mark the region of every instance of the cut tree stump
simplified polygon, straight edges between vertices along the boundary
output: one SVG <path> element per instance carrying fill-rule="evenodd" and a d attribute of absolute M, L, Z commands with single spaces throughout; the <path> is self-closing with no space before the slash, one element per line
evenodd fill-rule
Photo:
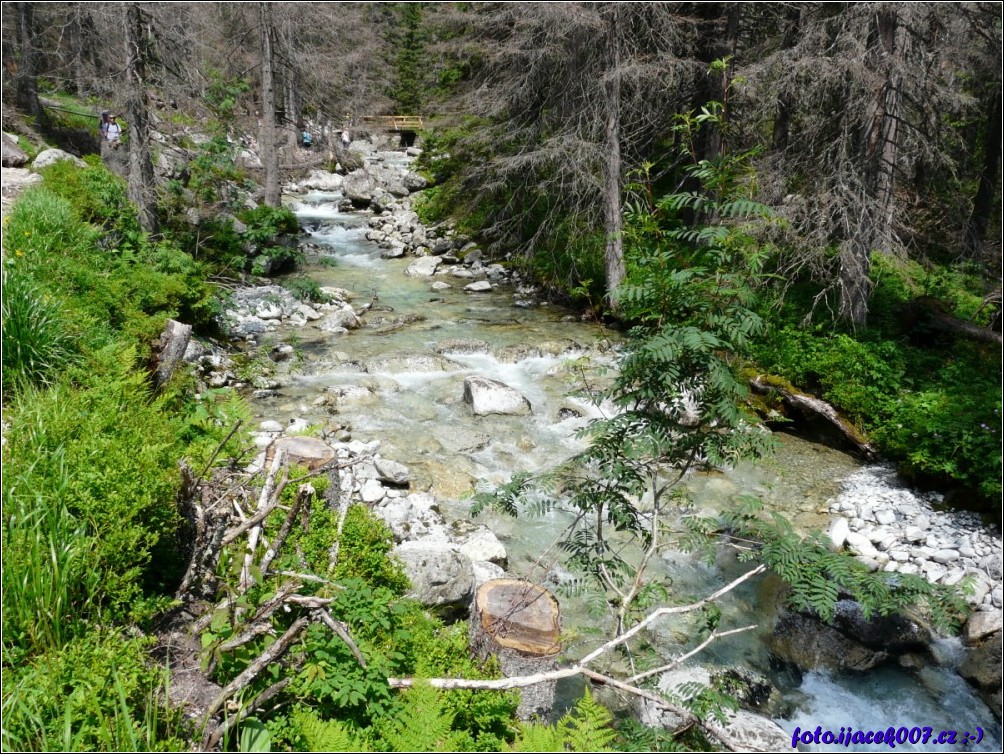
<path fill-rule="evenodd" d="M 168 382 L 183 357 L 192 333 L 192 326 L 181 323 L 175 320 L 168 320 L 163 331 L 155 345 L 153 359 L 155 384 L 158 389 Z"/>
<path fill-rule="evenodd" d="M 484 583 L 476 592 L 470 621 L 470 646 L 476 656 L 483 661 L 492 656 L 497 658 L 503 674 L 507 677 L 531 675 L 555 669 L 557 656 L 560 650 L 560 614 L 558 600 L 545 589 L 529 582 L 511 579 L 494 579 Z M 535 716 L 543 716 L 553 707 L 556 682 L 550 680 L 521 689 L 521 701 L 516 714 L 522 719 L 527 720 Z"/>

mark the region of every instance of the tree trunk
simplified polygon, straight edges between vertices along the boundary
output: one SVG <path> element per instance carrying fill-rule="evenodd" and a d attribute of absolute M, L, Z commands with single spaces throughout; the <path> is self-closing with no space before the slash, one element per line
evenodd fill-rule
<path fill-rule="evenodd" d="M 616 309 L 616 303 L 612 296 L 625 278 L 625 266 L 623 250 L 620 183 L 621 161 L 620 132 L 620 103 L 621 91 L 619 11 L 616 3 L 612 5 L 607 27 L 607 35 L 612 64 L 604 89 L 606 97 L 607 117 L 605 137 L 606 155 L 604 197 L 605 229 L 606 233 L 605 256 L 606 285 L 612 304 Z"/>
<path fill-rule="evenodd" d="M 192 333 L 192 326 L 172 319 L 168 320 L 162 333 L 154 348 L 152 359 L 154 370 L 154 379 L 155 385 L 158 389 L 167 383 L 170 379 L 178 365 L 182 361 Z"/>
<path fill-rule="evenodd" d="M 906 43 L 905 29 L 900 25 L 896 8 L 880 9 L 876 14 L 875 43 L 870 54 L 870 67 L 883 75 L 873 98 L 865 125 L 861 148 L 864 177 L 857 223 L 840 256 L 841 302 L 839 315 L 855 327 L 866 326 L 871 289 L 870 273 L 870 256 L 873 251 L 889 251 L 894 238 L 895 190 L 896 164 L 899 142 L 902 78 L 899 72 Z"/>
<path fill-rule="evenodd" d="M 972 211 L 969 219 L 967 233 L 967 244 L 972 255 L 978 254 L 985 239 L 990 218 L 993 212 L 994 198 L 996 194 L 1001 161 L 1002 101 L 1001 82 L 998 78 L 984 104 L 983 112 L 987 113 L 987 120 L 984 127 L 982 143 L 982 164 L 977 191 L 974 197 Z"/>
<path fill-rule="evenodd" d="M 535 674 L 555 669 L 560 645 L 560 616 L 558 601 L 546 590 L 529 582 L 510 579 L 495 579 L 486 582 L 477 590 L 472 608 L 469 629 L 471 651 L 484 662 L 490 655 L 497 658 L 503 675 L 510 677 Z M 536 715 L 545 715 L 554 704 L 555 683 L 551 681 L 533 685 L 521 690 L 521 700 L 517 713 L 521 719 L 529 719 Z"/>
<path fill-rule="evenodd" d="M 275 118 L 276 104 L 273 69 L 272 28 L 272 3 L 262 1 L 259 5 L 260 17 L 261 67 L 262 106 L 260 140 L 261 157 L 264 170 L 264 204 L 273 207 L 280 206 L 279 174 Z"/>
<path fill-rule="evenodd" d="M 16 91 L 18 106 L 29 115 L 35 118 L 36 123 L 39 127 L 44 127 L 46 119 L 45 113 L 38 98 L 36 60 L 33 29 L 34 21 L 34 3 L 21 2 L 17 4 L 21 52 L 21 58 L 16 77 L 17 84 Z"/>
<path fill-rule="evenodd" d="M 155 180 L 150 151 L 150 129 L 146 83 L 147 40 L 143 26 L 142 13 L 138 3 L 132 2 L 126 5 L 124 16 L 125 20 L 127 97 L 126 114 L 128 129 L 128 194 L 130 199 L 138 205 L 141 226 L 148 232 L 156 232 L 158 224 Z"/>
<path fill-rule="evenodd" d="M 781 94 L 778 99 L 776 116 L 773 135 L 773 148 L 779 150 L 787 149 L 789 138 L 791 114 L 793 107 L 791 94 Z M 787 50 L 792 48 L 797 44 L 801 28 L 801 8 L 796 4 L 792 4 L 786 10 L 784 31 L 782 47 Z"/>

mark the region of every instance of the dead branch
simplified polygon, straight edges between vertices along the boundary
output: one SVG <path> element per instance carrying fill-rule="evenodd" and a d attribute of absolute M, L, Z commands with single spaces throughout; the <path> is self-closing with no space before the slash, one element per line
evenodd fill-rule
<path fill-rule="evenodd" d="M 298 638 L 300 634 L 309 623 L 309 618 L 300 616 L 278 640 L 267 649 L 240 674 L 223 689 L 210 705 L 205 714 L 204 723 L 207 727 L 203 742 L 203 748 L 206 749 L 214 731 L 208 728 L 208 724 L 213 715 L 223 706 L 225 702 L 250 684 L 266 667 L 280 658 Z"/>
<path fill-rule="evenodd" d="M 309 484 L 304 484 L 299 488 L 293 505 L 290 509 L 277 536 L 275 541 L 266 551 L 261 561 L 260 568 L 263 575 L 268 573 L 269 567 L 281 549 L 291 530 L 300 507 L 308 503 L 315 493 L 314 488 Z"/>

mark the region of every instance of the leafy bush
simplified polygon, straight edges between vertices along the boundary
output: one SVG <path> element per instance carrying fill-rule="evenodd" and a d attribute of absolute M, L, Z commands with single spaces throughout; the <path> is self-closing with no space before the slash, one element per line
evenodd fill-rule
<path fill-rule="evenodd" d="M 150 666 L 146 656 L 149 640 L 131 637 L 120 631 L 98 629 L 74 639 L 27 664 L 8 671 L 5 662 L 3 692 L 3 750 L 8 751 L 184 751 L 188 747 L 178 734 L 185 733 L 180 714 L 167 706 L 166 675 L 163 670 Z"/>
<path fill-rule="evenodd" d="M 43 294 L 15 266 L 3 271 L 2 294 L 0 301 L 2 313 L 2 362 L 4 374 L 3 392 L 5 398 L 24 385 L 51 384 L 58 376 L 58 371 L 76 356 L 76 344 L 64 321 L 61 309 L 57 303 Z"/>
<path fill-rule="evenodd" d="M 45 391 L 26 391 L 13 402 L 7 415 L 10 425 L 4 481 L 9 526 L 20 526 L 36 517 L 51 518 L 52 513 L 38 511 L 66 508 L 77 526 L 86 529 L 86 570 L 101 581 L 100 606 L 116 619 L 144 613 L 144 586 L 162 588 L 176 575 L 177 555 L 172 553 L 173 538 L 178 522 L 174 499 L 179 483 L 176 461 L 178 453 L 173 423 L 161 411 L 161 400 L 151 400 L 144 375 L 130 371 L 136 352 L 111 346 L 82 368 L 67 375 L 77 383 L 63 382 Z M 19 569 L 31 567 L 27 560 Z"/>

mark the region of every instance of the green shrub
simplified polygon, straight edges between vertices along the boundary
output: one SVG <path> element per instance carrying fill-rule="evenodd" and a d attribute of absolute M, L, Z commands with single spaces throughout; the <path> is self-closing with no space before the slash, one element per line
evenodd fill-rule
<path fill-rule="evenodd" d="M 8 454 L 4 477 L 5 496 L 15 511 L 31 512 L 41 506 L 56 510 L 63 506 L 87 533 L 86 567 L 102 581 L 101 603 L 116 619 L 144 613 L 144 586 L 163 588 L 177 577 L 178 555 L 171 548 L 178 521 L 174 498 L 179 484 L 175 430 L 162 410 L 162 399 L 151 400 L 145 375 L 131 371 L 135 350 L 109 347 L 80 369 L 71 370 L 67 380 L 45 391 L 27 391 L 13 402 L 9 410 Z"/>
<path fill-rule="evenodd" d="M 6 399 L 20 386 L 27 384 L 50 384 L 58 378 L 58 370 L 77 356 L 75 340 L 65 324 L 63 315 L 58 303 L 41 293 L 17 267 L 12 266 L 2 272 L 2 295 L 0 299 L 2 314 L 2 362 L 4 374 L 3 393 Z"/>
<path fill-rule="evenodd" d="M 180 715 L 166 704 L 166 675 L 164 670 L 149 666 L 146 655 L 150 640 L 131 637 L 120 631 L 98 629 L 79 637 L 25 665 L 9 670 L 5 662 L 3 690 L 3 751 L 184 751 L 187 747 L 179 734 L 184 732 Z"/>
<path fill-rule="evenodd" d="M 126 240 L 133 245 L 138 244 L 141 232 L 137 209 L 128 197 L 125 181 L 107 169 L 96 156 L 88 156 L 88 167 L 81 169 L 69 160 L 59 161 L 43 169 L 44 186 L 55 194 L 69 201 L 80 218 L 86 222 L 95 224 L 107 231 L 113 231 L 119 235 L 119 244 Z"/>

